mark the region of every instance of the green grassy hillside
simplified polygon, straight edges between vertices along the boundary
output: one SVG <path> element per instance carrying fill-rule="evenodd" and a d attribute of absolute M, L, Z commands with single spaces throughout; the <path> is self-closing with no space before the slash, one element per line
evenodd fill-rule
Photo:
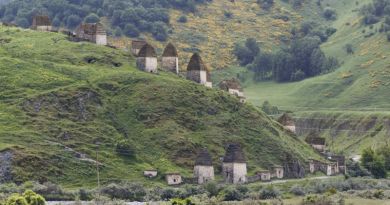
<path fill-rule="evenodd" d="M 377 23 L 371 28 L 361 24 L 362 17 L 358 11 L 361 6 L 370 2 L 369 0 L 356 2 L 346 0 L 340 1 L 332 0 L 328 0 L 321 3 L 336 9 L 338 16 L 337 20 L 328 22 L 330 24 L 338 30 L 322 47 L 326 54 L 332 56 L 337 57 L 341 63 L 341 67 L 334 72 L 329 74 L 305 80 L 300 82 L 281 84 L 272 82 L 254 83 L 248 83 L 247 87 L 245 91 L 250 101 L 259 106 L 264 100 L 268 100 L 272 103 L 286 110 L 335 110 L 385 110 L 390 108 L 388 101 L 390 98 L 389 86 L 390 68 L 389 69 L 390 44 L 386 38 L 386 34 L 378 32 L 381 22 Z M 351 44 L 354 50 L 354 54 L 348 54 L 345 49 L 346 44 Z M 373 32 L 372 36 L 368 35 Z"/>
<path fill-rule="evenodd" d="M 70 187 L 85 186 L 94 186 L 96 181 L 95 161 L 97 149 L 103 183 L 125 180 L 138 181 L 149 183 L 162 183 L 162 177 L 152 181 L 148 181 L 142 177 L 142 171 L 148 169 L 159 169 L 160 173 L 176 171 L 182 172 L 186 176 L 191 176 L 194 157 L 200 148 L 207 147 L 212 154 L 216 167 L 220 167 L 220 158 L 224 153 L 224 146 L 230 142 L 242 143 L 249 162 L 249 169 L 251 173 L 259 169 L 264 169 L 274 164 L 282 164 L 288 160 L 297 159 L 303 162 L 312 157 L 318 157 L 311 149 L 300 140 L 283 131 L 281 127 L 249 104 L 243 105 L 236 98 L 216 89 L 209 89 L 193 83 L 169 73 L 161 72 L 157 75 L 141 72 L 134 68 L 134 60 L 128 53 L 106 47 L 101 47 L 88 43 L 69 43 L 62 34 L 37 32 L 14 28 L 0 27 L 0 68 L 1 72 L 0 91 L 0 152 L 11 151 L 13 155 L 12 168 L 13 180 L 17 182 L 28 180 L 53 181 Z M 131 149 L 116 149 L 116 143 L 127 140 Z M 125 156 L 119 156 L 116 151 L 132 154 Z"/>

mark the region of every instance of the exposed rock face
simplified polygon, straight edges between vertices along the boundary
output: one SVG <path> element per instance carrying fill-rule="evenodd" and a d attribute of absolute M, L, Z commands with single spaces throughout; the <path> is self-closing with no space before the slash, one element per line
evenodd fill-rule
<path fill-rule="evenodd" d="M 287 178 L 304 178 L 305 176 L 305 168 L 300 161 L 289 156 L 288 156 L 285 161 L 284 166 L 283 164 L 284 172 L 284 177 Z"/>
<path fill-rule="evenodd" d="M 41 113 L 39 112 L 51 113 L 55 117 L 59 117 L 66 118 L 74 120 L 82 121 L 86 121 L 90 119 L 94 114 L 94 109 L 96 109 L 96 106 L 100 106 L 101 102 L 97 93 L 91 90 L 79 90 L 75 93 L 66 91 L 62 93 L 51 93 L 47 95 L 43 96 L 39 96 L 35 98 L 25 101 L 22 106 L 25 111 L 29 112 L 30 115 Z"/>
<path fill-rule="evenodd" d="M 4 183 L 12 180 L 12 176 L 11 172 L 12 166 L 12 159 L 13 155 L 12 152 L 8 151 L 7 151 L 0 153 L 0 183 Z"/>

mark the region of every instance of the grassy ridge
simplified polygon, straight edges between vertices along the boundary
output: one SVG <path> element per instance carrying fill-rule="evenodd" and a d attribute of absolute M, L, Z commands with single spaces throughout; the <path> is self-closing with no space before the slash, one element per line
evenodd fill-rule
<path fill-rule="evenodd" d="M 280 126 L 250 105 L 243 105 L 235 98 L 223 92 L 203 87 L 169 73 L 162 72 L 156 75 L 140 72 L 134 68 L 134 60 L 128 53 L 87 43 L 69 43 L 62 34 L 44 33 L 12 28 L 0 27 L 1 78 L 0 103 L 0 150 L 10 150 L 14 153 L 13 172 L 15 181 L 31 180 L 52 181 L 71 187 L 86 186 L 94 186 L 96 181 L 95 162 L 97 149 L 101 166 L 101 176 L 103 183 L 125 180 L 162 184 L 162 178 L 148 181 L 142 177 L 142 170 L 156 168 L 162 172 L 180 171 L 187 176 L 191 176 L 194 158 L 198 149 L 207 146 L 213 156 L 216 167 L 220 167 L 219 157 L 223 156 L 225 144 L 229 142 L 239 142 L 243 144 L 249 163 L 250 172 L 266 168 L 274 164 L 282 164 L 288 156 L 304 161 L 311 157 L 318 157 L 311 149 L 300 140 L 284 132 Z M 136 154 L 132 157 L 121 157 L 115 151 L 115 146 L 119 140 L 128 140 L 132 145 Z"/>

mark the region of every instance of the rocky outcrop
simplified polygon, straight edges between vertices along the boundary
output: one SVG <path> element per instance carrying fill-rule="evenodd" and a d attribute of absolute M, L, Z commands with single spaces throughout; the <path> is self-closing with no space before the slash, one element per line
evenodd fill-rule
<path fill-rule="evenodd" d="M 12 168 L 12 159 L 13 155 L 11 151 L 0 152 L 0 183 L 4 183 L 12 180 L 12 176 L 11 172 Z"/>

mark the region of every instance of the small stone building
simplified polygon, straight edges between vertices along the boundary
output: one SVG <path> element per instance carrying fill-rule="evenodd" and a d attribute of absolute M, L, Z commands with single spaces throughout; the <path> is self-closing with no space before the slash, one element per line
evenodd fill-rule
<path fill-rule="evenodd" d="M 245 157 L 241 147 L 239 144 L 231 144 L 227 147 L 225 156 L 223 159 L 222 169 L 222 173 L 226 183 L 240 184 L 248 182 L 247 181 L 247 166 Z"/>
<path fill-rule="evenodd" d="M 42 31 L 51 31 L 52 29 L 52 23 L 49 17 L 50 16 L 46 16 L 38 15 L 33 17 L 32 26 L 31 28 L 35 30 Z"/>
<path fill-rule="evenodd" d="M 77 28 L 75 32 L 77 38 L 81 40 L 92 42 L 97 44 L 98 45 L 107 45 L 107 36 L 106 31 L 101 23 L 81 23 Z"/>
<path fill-rule="evenodd" d="M 305 141 L 309 144 L 316 150 L 322 153 L 324 153 L 326 150 L 326 142 L 325 138 L 317 137 L 307 137 Z"/>
<path fill-rule="evenodd" d="M 145 177 L 152 178 L 157 177 L 158 173 L 158 171 L 156 170 L 145 170 L 143 173 Z"/>
<path fill-rule="evenodd" d="M 187 79 L 206 86 L 211 88 L 212 86 L 212 84 L 210 74 L 207 67 L 206 66 L 198 53 L 195 53 L 191 58 L 187 68 Z"/>
<path fill-rule="evenodd" d="M 284 168 L 281 166 L 273 166 L 272 168 L 272 172 L 271 177 L 275 178 L 280 179 L 284 178 Z"/>
<path fill-rule="evenodd" d="M 260 171 L 255 174 L 258 175 L 259 175 L 262 182 L 263 181 L 271 181 L 271 172 L 267 170 L 262 170 L 264 171 Z"/>
<path fill-rule="evenodd" d="M 242 103 L 244 103 L 246 100 L 243 90 L 240 83 L 238 79 L 234 78 L 227 80 L 222 81 L 219 85 L 220 89 L 221 89 L 228 92 L 233 95 L 234 95 L 239 98 Z"/>
<path fill-rule="evenodd" d="M 149 44 L 145 44 L 142 48 L 138 54 L 136 61 L 138 69 L 142 70 L 143 71 L 153 73 L 157 73 L 158 71 L 158 64 L 157 55 L 154 47 Z"/>
<path fill-rule="evenodd" d="M 174 73 L 179 74 L 179 66 L 178 53 L 176 48 L 175 47 L 172 43 L 169 43 L 164 50 L 162 57 L 162 69 L 173 72 Z"/>
<path fill-rule="evenodd" d="M 198 155 L 195 162 L 194 172 L 194 176 L 197 181 L 198 184 L 201 184 L 209 182 L 214 180 L 214 168 L 212 163 L 212 159 L 207 149 L 202 149 Z"/>
<path fill-rule="evenodd" d="M 143 40 L 133 40 L 131 44 L 131 51 L 134 56 L 138 56 L 139 51 L 147 44 L 147 42 Z"/>
<path fill-rule="evenodd" d="M 183 181 L 182 182 L 182 177 L 180 173 L 167 173 L 166 176 L 166 181 L 168 185 L 178 185 L 182 183 Z"/>
<path fill-rule="evenodd" d="M 296 133 L 296 128 L 295 123 L 293 118 L 286 113 L 284 113 L 277 121 L 287 130 L 292 131 L 290 132 Z"/>
<path fill-rule="evenodd" d="M 346 174 L 347 173 L 346 160 L 345 156 L 339 155 L 333 155 L 328 158 L 328 159 L 333 162 L 337 163 L 337 165 L 339 173 L 344 174 Z"/>
<path fill-rule="evenodd" d="M 316 173 L 314 172 L 320 171 L 329 176 L 335 175 L 339 173 L 339 169 L 337 165 L 337 163 L 331 162 L 332 163 L 327 163 L 312 159 L 311 159 L 309 163 L 310 174 L 311 173 Z"/>

